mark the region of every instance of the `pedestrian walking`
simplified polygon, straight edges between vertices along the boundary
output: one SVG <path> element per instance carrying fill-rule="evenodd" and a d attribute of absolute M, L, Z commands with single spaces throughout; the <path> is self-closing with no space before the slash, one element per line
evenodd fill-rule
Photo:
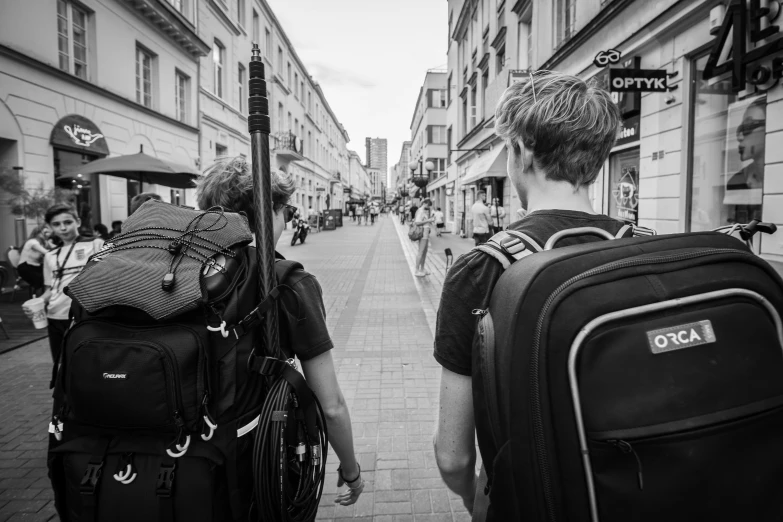
<path fill-rule="evenodd" d="M 356 206 L 357 205 L 353 204 L 349 206 L 350 210 L 350 214 L 352 222 L 355 222 L 356 218 Z"/>
<path fill-rule="evenodd" d="M 407 212 L 406 211 L 406 206 L 401 204 L 400 205 L 398 210 L 399 214 L 399 217 L 401 225 L 404 225 L 406 221 Z"/>
<path fill-rule="evenodd" d="M 365 205 L 364 209 L 363 210 L 365 222 L 365 226 L 367 224 L 370 219 L 371 212 L 371 208 L 370 205 Z"/>
<path fill-rule="evenodd" d="M 355 214 L 358 220 L 358 224 L 362 226 L 362 219 L 364 215 L 364 206 L 361 204 L 357 204 L 356 207 Z"/>
<path fill-rule="evenodd" d="M 471 212 L 473 217 L 473 237 L 476 246 L 486 242 L 491 237 L 490 224 L 491 217 L 489 208 L 485 205 L 486 197 L 486 192 L 482 190 L 477 193 L 478 198 L 471 208 Z"/>
<path fill-rule="evenodd" d="M 373 204 L 370 210 L 371 220 L 371 224 L 374 225 L 379 213 L 379 208 L 377 204 Z"/>
<path fill-rule="evenodd" d="M 20 255 L 19 263 L 16 268 L 18 275 L 33 289 L 38 293 L 43 291 L 44 284 L 43 267 L 42 263 L 46 254 L 49 252 L 49 239 L 52 234 L 51 228 L 47 225 L 45 225 L 34 228 L 22 248 Z"/>
<path fill-rule="evenodd" d="M 112 229 L 109 235 L 109 239 L 113 238 L 115 236 L 120 234 L 121 233 L 122 221 L 118 220 L 114 220 L 116 221 L 112 221 L 111 226 L 112 224 Z"/>
<path fill-rule="evenodd" d="M 490 212 L 491 222 L 490 227 L 493 235 L 503 230 L 503 226 L 504 220 L 506 213 L 504 207 L 500 203 L 499 198 L 492 198 L 492 204 L 490 207 Z"/>
<path fill-rule="evenodd" d="M 152 199 L 159 201 L 163 198 L 158 194 L 154 192 L 144 192 L 135 196 L 131 199 L 129 215 L 134 213 L 139 207 L 149 200 Z"/>
<path fill-rule="evenodd" d="M 431 231 L 431 225 L 435 220 L 431 207 L 432 203 L 429 198 L 425 198 L 422 202 L 422 207 L 418 208 L 414 220 L 415 225 L 423 226 L 423 234 L 419 241 L 415 276 L 420 277 L 430 275 L 429 271 L 425 269 L 425 265 Z"/>
<path fill-rule="evenodd" d="M 529 212 L 525 218 L 510 225 L 509 229 L 523 233 L 542 245 L 557 231 L 582 227 L 597 227 L 615 236 L 624 224 L 607 216 L 595 214 L 590 201 L 590 188 L 608 157 L 619 126 L 619 111 L 606 91 L 590 87 L 577 77 L 554 72 L 541 72 L 534 75 L 530 82 L 511 85 L 502 96 L 496 110 L 495 123 L 497 134 L 505 139 L 509 156 L 508 177 Z M 482 486 L 477 494 L 475 440 L 476 418 L 474 419 L 472 347 L 477 324 L 473 310 L 487 310 L 495 286 L 503 271 L 501 263 L 495 257 L 475 249 L 456 260 L 444 282 L 435 332 L 434 357 L 442 366 L 439 415 L 435 438 L 435 459 L 446 485 L 461 497 L 467 510 L 473 513 L 474 501 L 489 502 Z M 481 198 L 474 206 L 474 232 L 477 225 L 487 232 L 489 212 Z M 564 244 L 591 241 L 582 237 L 563 240 Z M 492 463 L 495 455 L 485 454 L 482 446 L 482 461 Z M 518 495 L 528 495 L 532 504 L 536 498 L 532 491 L 519 491 Z M 509 518 L 494 517 L 491 505 L 486 520 L 505 520 Z M 561 136 L 557 144 L 552 144 L 548 136 Z M 492 491 L 507 491 L 502 486 L 493 484 Z"/>
<path fill-rule="evenodd" d="M 82 270 L 90 257 L 103 247 L 104 240 L 100 238 L 83 238 L 78 232 L 81 225 L 76 209 L 66 204 L 58 204 L 49 208 L 45 214 L 45 222 L 51 227 L 53 234 L 61 240 L 62 245 L 44 256 L 43 275 L 45 290 L 42 297 L 47 308 L 49 343 L 53 361 L 56 365 L 60 358 L 60 352 L 64 337 L 69 324 L 69 311 L 71 307 L 71 299 L 65 292 L 68 285 Z"/>
<path fill-rule="evenodd" d="M 441 237 L 443 230 L 445 226 L 444 221 L 444 214 L 439 206 L 434 213 L 436 229 L 436 233 L 437 237 Z"/>
<path fill-rule="evenodd" d="M 348 489 L 338 494 L 334 502 L 344 506 L 355 503 L 363 491 L 364 483 L 354 449 L 350 414 L 337 378 L 331 350 L 335 348 L 326 324 L 322 289 L 316 277 L 302 269 L 296 269 L 281 283 L 289 287 L 299 296 L 299 317 L 307 318 L 304 326 L 281 324 L 281 332 L 288 336 L 289 342 L 280 346 L 291 351 L 285 355 L 292 358 L 295 354 L 300 361 L 307 384 L 316 396 L 326 416 L 329 441 L 339 460 L 337 486 L 347 485 Z M 242 157 L 220 161 L 208 169 L 198 187 L 197 199 L 200 208 L 222 207 L 228 211 L 243 212 L 251 219 L 256 215 L 251 198 L 247 197 L 254 189 L 248 165 Z M 272 172 L 272 196 L 275 245 L 281 237 L 284 223 L 292 218 L 293 212 L 289 213 L 289 200 L 296 188 L 295 182 L 290 175 L 282 171 Z M 283 257 L 276 253 L 277 258 Z"/>

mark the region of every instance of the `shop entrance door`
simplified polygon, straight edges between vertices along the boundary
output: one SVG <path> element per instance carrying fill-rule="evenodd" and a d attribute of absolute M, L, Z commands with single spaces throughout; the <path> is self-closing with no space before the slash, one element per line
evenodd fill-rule
<path fill-rule="evenodd" d="M 99 156 L 54 148 L 54 164 L 55 184 L 65 195 L 68 202 L 76 208 L 81 222 L 79 233 L 90 237 L 93 233 L 93 226 L 99 222 L 101 214 L 100 203 L 99 174 L 82 174 L 78 172 L 78 167 L 101 157 Z"/>
<path fill-rule="evenodd" d="M 633 224 L 638 224 L 639 184 L 640 149 L 635 148 L 610 155 L 610 167 L 608 188 L 609 216 Z"/>

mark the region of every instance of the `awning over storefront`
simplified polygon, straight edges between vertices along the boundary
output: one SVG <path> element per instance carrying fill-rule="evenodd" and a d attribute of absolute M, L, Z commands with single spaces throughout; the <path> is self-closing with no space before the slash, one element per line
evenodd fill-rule
<path fill-rule="evenodd" d="M 466 175 L 462 180 L 462 185 L 470 184 L 487 177 L 506 177 L 506 172 L 507 152 L 505 146 L 499 146 L 478 158 L 473 164 L 468 167 Z"/>

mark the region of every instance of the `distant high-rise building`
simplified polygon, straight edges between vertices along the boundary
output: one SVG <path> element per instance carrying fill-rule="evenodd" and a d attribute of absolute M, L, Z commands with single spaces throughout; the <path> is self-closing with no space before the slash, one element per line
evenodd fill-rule
<path fill-rule="evenodd" d="M 367 137 L 365 141 L 366 151 L 366 166 L 369 168 L 376 169 L 381 172 L 384 180 L 385 180 L 388 173 L 387 146 L 387 139 L 377 138 L 371 138 Z"/>

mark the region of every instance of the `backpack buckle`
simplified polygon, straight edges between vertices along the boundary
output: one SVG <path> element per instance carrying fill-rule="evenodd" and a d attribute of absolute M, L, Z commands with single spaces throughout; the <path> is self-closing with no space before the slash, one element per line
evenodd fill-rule
<path fill-rule="evenodd" d="M 80 483 L 80 494 L 94 495 L 98 482 L 101 476 L 102 472 L 103 461 L 96 463 L 89 462 Z"/>
<path fill-rule="evenodd" d="M 161 464 L 158 474 L 156 485 L 156 492 L 157 496 L 167 498 L 171 496 L 173 488 L 173 483 L 175 474 L 176 462 L 169 465 L 165 464 Z"/>
<path fill-rule="evenodd" d="M 519 238 L 509 235 L 499 241 L 499 245 L 509 253 L 509 254 L 514 255 L 525 250 L 526 246 L 524 242 Z"/>

